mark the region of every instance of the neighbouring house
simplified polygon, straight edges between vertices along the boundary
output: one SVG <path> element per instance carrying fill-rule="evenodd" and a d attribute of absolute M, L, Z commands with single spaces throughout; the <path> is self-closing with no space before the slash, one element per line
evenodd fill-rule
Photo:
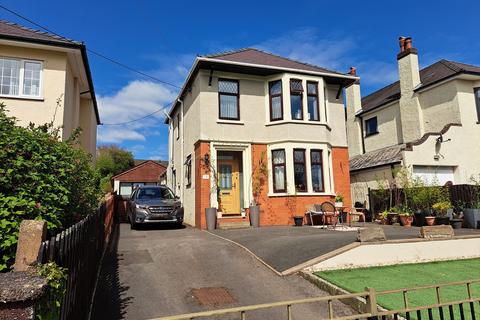
<path fill-rule="evenodd" d="M 119 195 L 124 197 L 129 196 L 136 187 L 143 185 L 157 185 L 161 183 L 160 177 L 163 175 L 168 165 L 164 161 L 144 160 L 135 160 L 135 166 L 132 168 L 116 175 L 111 178 L 114 191 Z"/>
<path fill-rule="evenodd" d="M 53 122 L 54 126 L 61 127 L 61 135 L 63 140 L 67 139 L 76 128 L 81 127 L 80 145 L 95 158 L 97 127 L 100 122 L 92 79 L 87 57 L 86 47 L 83 43 L 63 38 L 47 33 L 31 29 L 9 22 L 0 20 L 0 101 L 6 104 L 9 114 L 18 118 L 20 125 L 27 125 L 31 122 L 37 124 L 43 124 Z"/>
<path fill-rule="evenodd" d="M 169 166 L 167 172 L 167 182 L 183 202 L 185 209 L 185 223 L 200 228 L 205 228 L 205 210 L 208 206 L 217 208 L 220 221 L 247 221 L 249 206 L 253 199 L 252 185 L 261 159 L 268 169 L 268 175 L 260 195 L 261 216 L 260 221 L 262 225 L 292 225 L 294 215 L 304 215 L 306 205 L 334 200 L 335 194 L 343 194 L 346 207 L 351 205 L 348 154 L 342 88 L 358 81 L 358 77 L 299 62 L 251 48 L 235 51 L 197 57 L 179 95 L 168 114 L 166 121 L 169 126 Z M 217 182 L 219 187 L 219 200 L 215 191 Z"/>
<path fill-rule="evenodd" d="M 377 189 L 379 183 L 391 182 L 396 168 L 406 168 L 429 183 L 442 185 L 449 181 L 456 184 L 469 183 L 471 176 L 480 173 L 480 85 L 480 67 L 442 59 L 423 69 L 419 69 L 417 48 L 412 47 L 412 39 L 401 37 L 399 41 L 400 51 L 397 56 L 399 80 L 361 99 L 359 82 L 355 83 L 346 88 L 347 123 L 352 195 L 354 201 L 362 202 L 368 199 L 368 188 Z"/>

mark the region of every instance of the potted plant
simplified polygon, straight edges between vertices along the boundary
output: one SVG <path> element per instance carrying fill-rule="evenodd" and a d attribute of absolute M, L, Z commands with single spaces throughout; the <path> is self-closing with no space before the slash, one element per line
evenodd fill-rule
<path fill-rule="evenodd" d="M 403 227 L 411 227 L 413 222 L 413 214 L 412 210 L 406 207 L 401 208 L 401 212 L 399 214 L 400 221 Z"/>
<path fill-rule="evenodd" d="M 388 210 L 384 210 L 384 211 L 379 213 L 378 215 L 379 221 L 381 224 L 386 225 L 388 224 L 388 214 L 389 214 Z"/>
<path fill-rule="evenodd" d="M 435 225 L 435 220 L 436 218 L 432 211 L 433 210 L 427 210 L 427 213 L 425 217 L 424 216 L 425 221 L 428 226 L 432 226 Z"/>
<path fill-rule="evenodd" d="M 344 198 L 342 194 L 337 194 L 335 197 L 335 207 L 340 208 L 338 207 L 343 207 L 343 202 Z"/>
<path fill-rule="evenodd" d="M 301 226 L 303 223 L 303 216 L 296 214 L 297 204 L 297 195 L 295 190 L 295 192 L 292 196 L 292 194 L 288 194 L 285 199 L 285 205 L 289 210 L 295 226 Z M 288 186 L 287 189 L 288 191 Z"/>
<path fill-rule="evenodd" d="M 464 208 L 464 217 L 466 224 L 467 228 L 480 228 L 480 173 L 477 178 L 473 176 L 469 179 L 475 184 L 470 188 L 470 192 L 469 196 L 470 200 L 468 204 L 468 208 Z"/>
<path fill-rule="evenodd" d="M 432 208 L 437 212 L 437 215 L 435 220 L 437 224 L 441 225 L 448 224 L 450 223 L 450 219 L 447 215 L 447 211 L 452 208 L 450 201 L 441 201 L 434 204 L 433 204 Z"/>
<path fill-rule="evenodd" d="M 218 183 L 219 180 L 216 168 L 208 153 L 206 153 L 201 160 L 203 166 L 206 172 L 208 172 L 213 175 L 213 180 L 214 182 L 210 189 L 210 195 L 214 194 L 220 207 L 220 189 Z M 212 230 L 216 229 L 217 219 L 217 208 L 212 206 L 211 201 L 211 196 L 210 199 L 210 207 L 205 208 L 205 215 L 207 227 L 207 230 Z"/>
<path fill-rule="evenodd" d="M 249 209 L 249 213 L 250 223 L 252 227 L 260 227 L 260 197 L 264 186 L 268 176 L 268 168 L 266 164 L 265 157 L 265 152 L 262 152 L 259 160 L 257 166 L 252 169 L 252 173 L 251 177 L 252 183 L 252 190 L 253 198 L 250 204 Z"/>
<path fill-rule="evenodd" d="M 398 207 L 394 206 L 395 207 L 391 207 L 387 215 L 387 218 L 388 224 L 393 225 L 397 224 L 399 219 L 399 211 L 400 211 Z"/>
<path fill-rule="evenodd" d="M 456 212 L 454 211 L 453 217 L 450 221 L 450 223 L 453 229 L 458 229 L 462 228 L 463 222 L 463 211 L 458 211 L 459 209 L 458 207 Z"/>

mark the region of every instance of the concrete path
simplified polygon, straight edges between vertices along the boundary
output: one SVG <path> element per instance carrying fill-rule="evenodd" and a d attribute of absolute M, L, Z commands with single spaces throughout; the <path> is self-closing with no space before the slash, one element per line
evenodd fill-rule
<path fill-rule="evenodd" d="M 91 319 L 144 319 L 214 309 L 303 298 L 324 295 L 320 290 L 299 276 L 279 277 L 240 247 L 203 231 L 191 228 L 179 229 L 159 229 L 149 228 L 145 230 L 131 231 L 128 225 L 122 223 L 113 236 L 113 240 L 105 258 L 95 298 Z M 193 294 L 195 290 L 208 287 L 226 288 L 227 298 L 234 299 L 231 303 L 212 305 L 201 305 Z M 326 304 L 312 304 L 294 307 L 295 319 L 322 319 L 326 314 Z M 273 309 L 265 311 L 247 314 L 247 319 L 281 319 L 286 318 L 285 310 Z M 335 303 L 335 311 L 340 315 L 351 314 L 351 310 L 341 303 Z M 288 250 L 284 252 L 288 258 L 293 253 Z M 232 319 L 239 319 L 239 315 L 235 315 Z M 203 297 L 209 299 L 217 297 Z"/>

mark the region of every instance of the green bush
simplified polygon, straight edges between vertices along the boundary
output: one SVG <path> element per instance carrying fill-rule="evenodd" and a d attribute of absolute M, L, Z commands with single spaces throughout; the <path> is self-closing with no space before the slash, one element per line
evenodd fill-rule
<path fill-rule="evenodd" d="M 0 256 L 0 271 L 7 271 L 14 261 L 18 233 L 20 222 L 25 219 L 46 220 L 49 235 L 53 235 L 68 227 L 96 209 L 99 196 L 99 179 L 91 163 L 91 157 L 78 146 L 79 129 L 66 141 L 60 141 L 59 129 L 53 128 L 52 124 L 37 126 L 31 124 L 26 128 L 17 126 L 15 118 L 7 116 L 4 104 L 0 104 Z"/>
<path fill-rule="evenodd" d="M 96 168 L 101 177 L 101 180 L 100 184 L 102 192 L 105 193 L 112 191 L 112 187 L 110 179 L 114 176 L 131 168 L 134 167 L 134 159 L 132 153 L 115 145 L 104 145 L 97 148 L 97 153 Z"/>

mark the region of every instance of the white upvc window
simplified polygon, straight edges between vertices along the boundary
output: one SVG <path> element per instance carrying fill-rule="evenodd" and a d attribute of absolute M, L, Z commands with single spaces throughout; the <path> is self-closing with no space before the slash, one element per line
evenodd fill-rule
<path fill-rule="evenodd" d="M 42 86 L 43 63 L 41 61 L 18 59 L 0 57 L 0 96 L 8 97 L 31 98 L 37 99 L 41 98 Z"/>

